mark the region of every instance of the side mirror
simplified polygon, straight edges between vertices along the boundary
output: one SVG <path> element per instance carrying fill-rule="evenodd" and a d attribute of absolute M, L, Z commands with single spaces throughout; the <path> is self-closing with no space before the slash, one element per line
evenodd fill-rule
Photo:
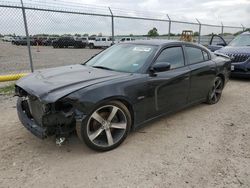
<path fill-rule="evenodd" d="M 171 64 L 167 62 L 159 62 L 157 63 L 152 66 L 151 65 L 150 72 L 153 73 L 160 72 L 164 72 L 170 70 L 171 66 Z"/>

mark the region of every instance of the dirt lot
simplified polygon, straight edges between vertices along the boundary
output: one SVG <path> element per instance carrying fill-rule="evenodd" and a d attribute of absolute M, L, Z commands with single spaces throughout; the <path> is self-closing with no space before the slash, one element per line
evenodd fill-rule
<path fill-rule="evenodd" d="M 233 80 L 225 88 L 222 99 L 218 104 L 209 106 L 204 104 L 192 107 L 177 113 L 150 123 L 143 128 L 130 134 L 124 143 L 118 148 L 110 152 L 100 153 L 90 150 L 73 135 L 66 144 L 60 147 L 56 146 L 53 138 L 42 141 L 35 137 L 22 126 L 17 118 L 15 106 L 15 98 L 8 96 L 0 96 L 0 169 L 0 187 L 118 187 L 231 187 L 250 187 L 250 99 L 250 86 L 249 81 Z"/>
<path fill-rule="evenodd" d="M 54 49 L 50 46 L 39 46 L 39 53 L 36 46 L 32 46 L 31 48 L 33 60 L 34 68 L 35 70 L 43 68 L 47 68 L 60 66 L 74 64 L 82 63 L 91 57 L 95 54 L 101 51 L 101 49 L 74 49 L 70 48 L 60 49 Z M 5 74 L 15 73 L 22 72 L 30 72 L 29 58 L 27 48 L 27 46 L 19 46 L 13 45 L 8 42 L 4 42 L 0 41 L 0 75 Z"/>

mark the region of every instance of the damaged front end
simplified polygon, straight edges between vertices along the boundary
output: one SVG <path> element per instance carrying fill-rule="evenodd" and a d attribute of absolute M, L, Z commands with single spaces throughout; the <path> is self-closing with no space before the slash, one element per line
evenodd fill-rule
<path fill-rule="evenodd" d="M 75 110 L 73 102 L 68 99 L 63 98 L 53 103 L 48 103 L 40 101 L 39 98 L 28 93 L 20 87 L 16 85 L 15 91 L 15 95 L 18 96 L 17 104 L 17 108 L 18 116 L 23 125 L 31 132 L 36 136 L 42 139 L 46 138 L 46 137 L 54 135 L 58 138 L 63 138 L 68 137 L 69 134 L 75 130 L 76 119 L 79 115 Z"/>

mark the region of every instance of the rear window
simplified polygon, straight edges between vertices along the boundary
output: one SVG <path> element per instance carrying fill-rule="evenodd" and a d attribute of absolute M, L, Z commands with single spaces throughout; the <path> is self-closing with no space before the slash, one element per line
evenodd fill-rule
<path fill-rule="evenodd" d="M 185 47 L 188 59 L 188 63 L 191 64 L 198 63 L 204 61 L 203 53 L 201 49 L 193 47 L 186 47 L 186 49 Z"/>

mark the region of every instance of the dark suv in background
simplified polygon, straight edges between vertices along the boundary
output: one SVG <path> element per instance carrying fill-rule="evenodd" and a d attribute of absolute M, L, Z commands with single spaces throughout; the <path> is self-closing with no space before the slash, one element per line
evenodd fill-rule
<path fill-rule="evenodd" d="M 250 78 L 250 32 L 245 32 L 235 37 L 228 45 L 225 41 L 221 36 L 216 36 L 221 39 L 220 42 L 215 45 L 213 45 L 213 40 L 215 40 L 215 36 L 213 36 L 208 47 L 211 51 L 215 51 L 217 53 L 221 53 L 226 55 L 230 57 L 231 59 L 231 76 L 234 77 Z"/>
<path fill-rule="evenodd" d="M 81 40 L 76 40 L 72 37 L 62 37 L 58 39 L 52 41 L 52 44 L 53 48 L 63 48 L 67 47 L 66 48 L 70 46 L 76 48 L 85 48 L 87 43 Z"/>

